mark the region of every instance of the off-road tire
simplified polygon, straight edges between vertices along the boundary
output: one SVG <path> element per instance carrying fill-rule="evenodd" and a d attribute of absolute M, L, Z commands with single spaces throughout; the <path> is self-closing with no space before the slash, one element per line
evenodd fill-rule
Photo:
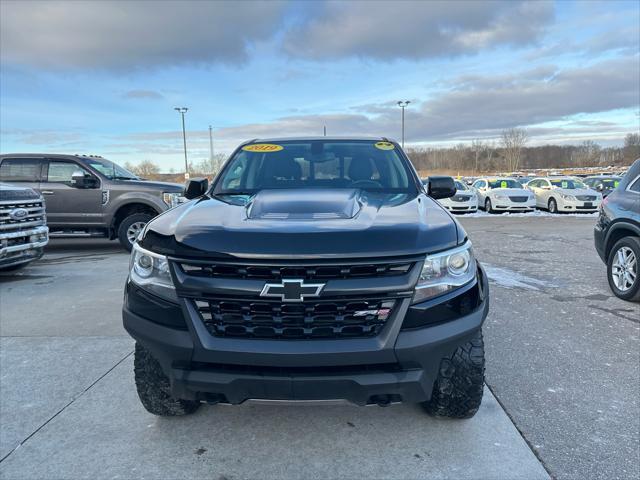
<path fill-rule="evenodd" d="M 426 411 L 433 416 L 440 416 L 460 419 L 473 417 L 480 407 L 483 395 L 485 362 L 482 332 L 478 330 L 472 339 L 458 347 L 452 356 L 441 360 L 439 371 L 434 385 L 431 399 L 422 404 Z"/>
<path fill-rule="evenodd" d="M 154 217 L 147 213 L 135 213 L 128 216 L 123 219 L 118 226 L 117 234 L 119 241 L 124 248 L 128 251 L 132 251 L 133 244 L 129 240 L 127 234 L 128 231 L 131 226 L 137 223 L 142 223 L 146 224 Z"/>
<path fill-rule="evenodd" d="M 632 236 L 627 236 L 616 242 L 609 253 L 607 260 L 607 278 L 611 289 L 617 297 L 627 301 L 640 302 L 640 238 Z M 626 291 L 619 290 L 615 284 L 612 277 L 612 268 L 614 259 L 619 249 L 624 246 L 629 248 L 634 252 L 636 260 L 636 276 L 634 284 Z"/>
<path fill-rule="evenodd" d="M 494 209 L 493 209 L 491 200 L 488 197 L 485 201 L 485 211 L 489 213 L 494 213 Z"/>
<path fill-rule="evenodd" d="M 138 395 L 142 404 L 148 412 L 158 416 L 179 416 L 191 414 L 197 410 L 200 405 L 199 402 L 187 400 L 177 399 L 171 396 L 170 391 L 170 384 L 169 380 L 162 370 L 158 361 L 153 357 L 149 351 L 138 343 L 136 342 L 134 356 L 134 377 Z"/>
<path fill-rule="evenodd" d="M 551 198 L 548 202 L 548 211 L 551 213 L 555 214 L 559 213 L 559 211 L 557 205 L 557 201 L 553 198 Z"/>

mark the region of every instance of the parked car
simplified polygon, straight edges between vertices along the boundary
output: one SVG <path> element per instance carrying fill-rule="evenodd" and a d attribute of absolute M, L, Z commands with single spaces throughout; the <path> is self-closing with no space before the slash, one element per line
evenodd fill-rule
<path fill-rule="evenodd" d="M 184 187 L 177 184 L 145 181 L 109 160 L 96 156 L 40 154 L 0 154 L 0 181 L 15 183 L 36 190 L 46 198 L 48 220 L 51 236 L 82 237 L 105 236 L 110 239 L 117 239 L 129 251 L 137 236 L 148 221 L 160 213 L 175 206 L 183 200 Z"/>
<path fill-rule="evenodd" d="M 42 257 L 44 249 L 48 242 L 48 229 L 46 225 L 46 218 L 44 201 L 40 194 L 31 189 L 4 183 L 0 183 L 0 271 L 16 270 L 24 267 L 31 262 Z"/>
<path fill-rule="evenodd" d="M 594 190 L 598 192 L 605 198 L 617 187 L 622 177 L 614 176 L 608 176 L 602 175 L 600 176 L 594 176 L 588 177 L 584 179 L 583 183 Z"/>
<path fill-rule="evenodd" d="M 607 277 L 611 289 L 616 296 L 625 300 L 640 301 L 640 159 L 637 159 L 613 191 L 603 201 L 599 211 L 599 216 L 594 229 L 594 237 L 596 250 L 601 258 L 607 265 Z"/>
<path fill-rule="evenodd" d="M 602 200 L 602 196 L 577 179 L 572 177 L 540 177 L 531 181 L 527 184 L 527 188 L 535 194 L 536 204 L 537 208 L 546 209 L 551 213 L 570 212 L 596 212 Z"/>
<path fill-rule="evenodd" d="M 452 177 L 430 177 L 425 187 L 398 143 L 383 139 L 316 137 L 260 140 L 246 143 L 236 149 L 210 189 L 205 179 L 188 181 L 186 196 L 192 200 L 150 221 L 133 249 L 123 308 L 124 326 L 136 341 L 134 370 L 139 399 L 148 411 L 157 415 L 181 415 L 194 412 L 202 402 L 239 404 L 249 399 L 307 400 L 346 399 L 358 405 L 421 402 L 430 414 L 462 418 L 473 416 L 480 406 L 483 391 L 484 349 L 481 330 L 489 305 L 487 277 L 476 260 L 466 232 L 436 200 L 456 194 Z"/>
<path fill-rule="evenodd" d="M 535 200 L 532 194 L 521 185 L 518 181 L 513 178 L 507 177 L 487 177 L 476 180 L 473 185 L 473 189 L 477 195 L 479 208 L 483 208 L 489 213 L 509 211 L 521 212 L 532 211 L 535 209 Z"/>
<path fill-rule="evenodd" d="M 449 198 L 444 198 L 439 200 L 440 204 L 448 210 L 454 213 L 463 213 L 476 212 L 478 207 L 478 199 L 476 193 L 467 186 L 463 181 L 455 180 L 454 182 L 456 190 L 456 194 Z M 423 183 L 427 183 L 429 179 L 424 179 Z"/>

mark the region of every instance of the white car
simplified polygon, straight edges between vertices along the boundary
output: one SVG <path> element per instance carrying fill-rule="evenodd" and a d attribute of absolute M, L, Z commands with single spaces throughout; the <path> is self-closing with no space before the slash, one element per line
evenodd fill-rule
<path fill-rule="evenodd" d="M 490 213 L 503 211 L 504 212 L 519 212 L 534 211 L 536 203 L 534 195 L 513 178 L 505 177 L 490 177 L 488 178 L 481 178 L 475 181 L 472 188 L 477 193 L 478 199 L 478 206 Z"/>
<path fill-rule="evenodd" d="M 536 207 L 547 209 L 552 213 L 567 212 L 596 212 L 602 201 L 602 195 L 598 192 L 590 188 L 579 180 L 572 177 L 542 177 L 533 179 L 527 184 L 527 188 L 535 194 L 536 202 Z"/>
<path fill-rule="evenodd" d="M 452 197 L 438 200 L 442 206 L 453 213 L 476 212 L 478 207 L 478 201 L 477 196 L 474 191 L 469 188 L 463 181 L 455 180 L 456 194 Z"/>

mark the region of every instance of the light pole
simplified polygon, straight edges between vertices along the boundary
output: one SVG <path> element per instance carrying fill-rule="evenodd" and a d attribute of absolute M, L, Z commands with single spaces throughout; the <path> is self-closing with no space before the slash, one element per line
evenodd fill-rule
<path fill-rule="evenodd" d="M 404 149 L 405 126 L 405 109 L 410 103 L 411 102 L 407 100 L 405 101 L 398 101 L 397 103 L 400 108 L 401 106 L 402 112 L 402 148 Z"/>
<path fill-rule="evenodd" d="M 185 120 L 184 116 L 188 109 L 187 107 L 174 107 L 174 110 L 178 111 L 181 115 L 182 120 L 183 140 L 184 151 L 185 167 L 185 180 L 189 179 L 188 163 L 187 154 L 186 139 Z"/>

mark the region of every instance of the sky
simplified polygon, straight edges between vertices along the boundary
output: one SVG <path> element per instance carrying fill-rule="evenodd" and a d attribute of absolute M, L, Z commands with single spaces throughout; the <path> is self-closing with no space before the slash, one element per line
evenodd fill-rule
<path fill-rule="evenodd" d="M 502 130 L 515 127 L 528 129 L 531 145 L 551 143 L 577 144 L 590 139 L 604 145 L 621 145 L 626 134 L 640 132 L 640 1 L 622 1 L 344 1 L 240 1 L 22 1 L 0 0 L 0 152 L 97 153 L 120 163 L 153 160 L 164 171 L 182 171 L 184 163 L 180 114 L 173 107 L 189 107 L 185 117 L 189 160 L 197 162 L 209 157 L 209 125 L 213 126 L 214 152 L 228 154 L 244 139 L 321 134 L 325 125 L 328 135 L 383 136 L 401 140 L 401 112 L 396 102 L 407 99 L 405 139 L 407 146 L 444 146 L 479 139 L 498 142 Z"/>

